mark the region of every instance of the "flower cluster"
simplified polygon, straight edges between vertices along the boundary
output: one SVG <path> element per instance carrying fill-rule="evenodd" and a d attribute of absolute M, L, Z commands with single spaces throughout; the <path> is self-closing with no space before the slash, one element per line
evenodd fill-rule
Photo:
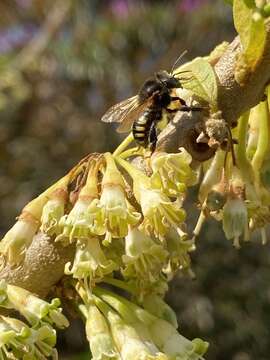
<path fill-rule="evenodd" d="M 131 359 L 138 360 L 142 359 L 163 360 L 203 360 L 203 354 L 207 351 L 208 344 L 200 339 L 188 340 L 177 332 L 177 323 L 174 315 L 171 309 L 159 297 L 147 299 L 141 307 L 123 297 L 99 287 L 95 287 L 93 293 L 87 292 L 82 287 L 78 291 L 85 300 L 85 304 L 80 308 L 86 318 L 86 331 L 92 354 L 94 359 L 110 358 L 127 360 Z M 154 300 L 154 305 L 149 306 L 149 301 Z"/>
<path fill-rule="evenodd" d="M 1 359 L 23 359 L 28 360 L 32 359 L 43 360 L 47 358 L 57 359 L 57 352 L 55 348 L 56 342 L 56 331 L 53 327 L 64 328 L 69 325 L 68 321 L 61 311 L 59 299 L 54 299 L 49 303 L 35 296 L 26 290 L 16 286 L 6 284 L 2 279 L 0 285 L 0 307 L 18 311 L 26 320 L 26 322 L 10 317 L 0 316 L 0 355 Z"/>
<path fill-rule="evenodd" d="M 265 227 L 270 221 L 270 207 L 269 176 L 270 170 L 269 166 L 270 132 L 270 115 L 269 106 L 270 100 L 269 87 L 266 90 L 267 99 L 262 102 L 240 117 L 237 128 L 234 133 L 238 135 L 236 145 L 232 145 L 235 155 L 226 151 L 221 149 L 217 151 L 214 158 L 209 164 L 205 166 L 205 173 L 204 178 L 200 186 L 199 199 L 202 207 L 202 211 L 206 218 L 209 214 L 218 220 L 222 220 L 224 233 L 228 239 L 232 239 L 235 246 L 240 248 L 240 238 L 246 241 L 250 239 L 251 232 L 256 229 L 260 230 L 263 244 L 266 242 L 266 234 Z"/>
<path fill-rule="evenodd" d="M 142 169 L 128 159 L 136 154 L 136 147 L 116 153 L 94 154 L 87 157 L 58 182 L 25 207 L 17 222 L 0 243 L 0 251 L 10 264 L 16 265 L 20 264 L 35 235 L 40 232 L 64 246 L 74 244 L 76 249 L 74 260 L 65 265 L 65 274 L 73 277 L 85 306 L 87 333 L 94 359 L 108 358 L 139 359 L 143 358 L 156 359 L 199 359 L 206 348 L 204 344 L 202 352 L 197 342 L 190 342 L 177 333 L 177 324 L 175 314 L 162 300 L 168 288 L 167 283 L 178 270 L 187 269 L 190 265 L 189 251 L 194 250 L 194 242 L 188 239 L 184 229 L 185 212 L 182 206 L 187 187 L 195 183 L 198 177 L 191 168 L 191 156 L 182 148 L 178 154 L 156 153 L 152 156 L 147 169 Z M 9 285 L 0 293 L 1 305 L 7 308 L 16 308 L 33 326 L 41 325 L 63 327 L 67 325 L 64 316 L 57 310 L 58 304 L 56 299 L 50 304 L 33 296 L 25 290 Z M 97 304 L 90 295 L 97 290 L 97 283 L 113 285 L 128 292 L 146 308 L 144 309 L 130 302 L 131 309 L 141 315 L 131 320 L 116 309 L 107 310 L 113 306 L 96 293 Z M 149 299 L 153 299 L 156 305 L 155 313 L 150 314 Z M 124 310 L 126 308 L 125 299 L 115 298 Z M 157 333 L 158 326 L 165 326 L 162 335 Z M 130 337 L 130 342 L 123 342 L 122 336 Z M 142 338 L 139 330 L 147 326 L 148 330 L 142 331 Z M 22 303 L 21 298 L 27 299 Z M 137 155 L 141 155 L 140 148 Z"/>

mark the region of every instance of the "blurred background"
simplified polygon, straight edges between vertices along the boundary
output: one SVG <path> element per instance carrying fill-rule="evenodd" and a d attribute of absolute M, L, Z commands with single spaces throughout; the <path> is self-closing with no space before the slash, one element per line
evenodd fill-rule
<path fill-rule="evenodd" d="M 109 124 L 100 123 L 100 117 L 111 105 L 136 93 L 145 79 L 159 69 L 170 69 L 175 60 L 184 50 L 189 50 L 182 61 L 207 54 L 219 43 L 225 40 L 231 41 L 235 35 L 230 6 L 223 1 L 199 0 L 144 1 L 136 0 L 0 0 L 0 7 L 0 176 L 0 233 L 4 234 L 12 224 L 23 206 L 65 173 L 89 152 L 111 151 L 121 139 Z M 181 333 L 189 338 L 200 337 L 212 343 L 206 359 L 213 360 L 270 360 L 270 257 L 267 250 L 256 241 L 244 245 L 240 251 L 236 251 L 230 242 L 225 240 L 219 224 L 208 222 L 204 227 L 196 252 L 193 256 L 195 279 L 180 277 L 172 281 L 167 300 L 177 312 Z M 80 322 L 75 320 L 69 330 L 59 336 L 60 359 L 75 360 L 89 359 L 83 329 Z M 191 192 L 188 207 L 191 223 L 195 221 L 196 207 L 196 196 Z"/>

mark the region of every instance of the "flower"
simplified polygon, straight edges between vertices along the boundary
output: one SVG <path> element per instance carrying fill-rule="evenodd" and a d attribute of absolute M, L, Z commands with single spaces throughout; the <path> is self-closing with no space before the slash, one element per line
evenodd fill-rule
<path fill-rule="evenodd" d="M 36 198 L 31 201 L 23 208 L 22 212 L 18 218 L 18 220 L 10 230 L 6 234 L 0 243 L 0 251 L 7 259 L 10 264 L 13 265 L 19 264 L 24 258 L 26 250 L 32 242 L 32 240 L 39 227 L 44 205 L 47 203 L 50 197 L 54 192 L 64 182 L 68 182 L 69 178 L 69 174 L 63 178 L 49 188 Z"/>
<path fill-rule="evenodd" d="M 159 190 L 149 189 L 142 181 L 135 185 L 134 186 L 134 193 L 137 199 L 140 203 L 144 217 L 143 222 L 141 226 L 145 229 L 146 233 L 150 235 L 153 232 L 156 237 L 161 237 L 163 238 L 167 230 L 172 226 L 176 228 L 180 225 L 179 224 L 185 220 L 185 211 L 178 206 L 178 202 L 173 202 L 163 193 Z"/>
<path fill-rule="evenodd" d="M 181 222 L 183 222 L 185 218 L 185 211 L 179 207 L 178 201 L 172 202 L 161 190 L 152 188 L 151 180 L 142 172 L 123 159 L 117 158 L 117 160 L 125 169 L 133 179 L 133 187 L 134 195 L 137 201 L 141 206 L 142 212 L 144 216 L 144 219 L 141 226 L 149 236 L 152 232 L 155 237 L 163 237 L 170 226 L 177 228 Z"/>
<path fill-rule="evenodd" d="M 177 270 L 183 270 L 189 268 L 191 262 L 189 252 L 194 251 L 195 249 L 194 241 L 188 239 L 186 234 L 178 229 L 171 228 L 166 234 L 165 238 L 167 246 L 166 248 L 169 254 L 168 261 L 167 265 L 165 266 L 163 270 L 167 275 L 171 277 Z"/>
<path fill-rule="evenodd" d="M 99 203 L 98 205 L 101 210 L 99 222 L 105 224 L 106 232 L 105 239 L 105 243 L 109 243 L 112 236 L 113 237 L 123 237 L 127 235 L 128 231 L 128 225 L 136 225 L 139 221 L 141 217 L 139 213 L 134 211 L 134 210 L 128 202 L 125 195 L 124 189 L 125 185 L 121 173 L 117 168 L 111 153 L 105 153 L 106 167 L 102 182 L 102 191 Z"/>
<path fill-rule="evenodd" d="M 17 310 L 22 315 L 33 325 L 36 325 L 42 322 L 43 323 L 54 324 L 60 328 L 64 328 L 69 325 L 68 321 L 65 316 L 61 313 L 62 309 L 59 308 L 60 304 L 60 299 L 54 299 L 49 303 L 39 298 L 28 291 L 24 289 L 17 286 L 11 285 L 7 285 L 4 291 L 5 284 L 1 283 L 2 294 L 5 290 L 6 297 L 0 304 L 0 306 Z"/>
<path fill-rule="evenodd" d="M 86 335 L 89 342 L 92 356 L 94 360 L 111 359 L 109 358 L 115 359 L 121 357 L 116 347 L 110 330 L 106 320 L 103 314 L 102 314 L 94 303 L 90 303 L 88 308 L 85 329 L 86 327 Z"/>
<path fill-rule="evenodd" d="M 122 270 L 124 277 L 130 279 L 134 278 L 138 280 L 140 284 L 139 287 L 147 287 L 147 284 L 155 282 L 159 279 L 161 272 L 163 266 L 166 261 L 168 256 L 168 252 L 164 249 L 162 245 L 155 243 L 152 239 L 136 228 L 130 228 L 128 234 L 125 239 L 125 253 L 122 257 L 125 266 Z"/>
<path fill-rule="evenodd" d="M 67 197 L 67 190 L 63 188 L 61 189 L 59 188 L 52 194 L 50 199 L 43 208 L 41 219 L 41 225 L 40 230 L 45 233 L 49 235 L 59 234 L 62 228 L 58 225 L 61 218 L 64 214 L 64 209 Z"/>
<path fill-rule="evenodd" d="M 146 359 L 152 359 L 151 355 L 154 356 L 153 359 L 168 359 L 203 360 L 202 355 L 207 351 L 208 343 L 196 338 L 192 341 L 187 339 L 177 332 L 174 326 L 170 323 L 153 315 L 149 312 L 137 305 L 121 296 L 114 294 L 107 290 L 95 287 L 94 292 L 103 302 L 108 304 L 117 314 L 105 308 L 106 315 L 110 323 L 112 331 L 116 344 L 121 347 L 125 346 L 131 356 L 126 359 L 141 359 L 144 355 Z M 119 345 L 116 338 L 118 334 L 113 331 L 115 326 L 117 330 L 121 335 L 120 340 L 122 340 Z M 148 358 L 145 352 L 145 347 L 150 353 Z M 98 308 L 103 308 L 99 304 L 97 303 Z M 129 342 L 129 336 L 133 339 Z M 124 345 L 123 338 L 126 340 Z M 122 330 L 124 334 L 121 334 Z"/>
<path fill-rule="evenodd" d="M 23 259 L 25 255 L 26 250 L 32 242 L 33 238 L 39 227 L 39 221 L 30 213 L 24 211 L 19 217 L 18 221 L 14 224 L 12 228 L 8 231 L 0 243 L 0 252 L 6 257 L 8 262 L 12 265 L 19 264 Z"/>
<path fill-rule="evenodd" d="M 173 154 L 168 154 L 164 152 L 155 152 L 151 158 L 151 166 L 153 170 L 153 173 L 151 177 L 151 181 L 154 188 L 161 189 L 166 195 L 171 196 L 179 196 L 180 193 L 185 193 L 187 185 L 194 185 L 197 180 L 197 176 L 190 166 L 192 159 L 189 153 L 183 148 L 181 148 L 179 153 Z"/>
<path fill-rule="evenodd" d="M 0 355 L 1 359 L 20 359 L 29 360 L 33 359 L 42 360 L 46 358 L 57 358 L 57 352 L 54 347 L 56 343 L 56 331 L 49 325 L 42 325 L 36 329 L 30 327 L 20 320 L 9 317 L 0 316 Z"/>
<path fill-rule="evenodd" d="M 92 231 L 99 209 L 97 207 L 98 197 L 97 176 L 98 170 L 100 166 L 100 160 L 96 161 L 92 160 L 92 163 L 88 172 L 86 183 L 79 193 L 78 199 L 69 214 L 63 215 L 59 222 L 59 226 L 61 227 L 61 233 L 57 236 L 56 241 L 60 241 L 64 243 L 71 243 L 76 240 L 83 238 L 87 238 L 93 234 Z"/>
<path fill-rule="evenodd" d="M 247 238 L 248 232 L 248 215 L 247 208 L 244 202 L 241 198 L 229 198 L 224 206 L 223 211 L 223 228 L 225 235 L 227 239 L 233 239 L 234 246 L 238 248 L 240 247 L 239 241 L 239 237 L 244 234 L 244 238 Z"/>
<path fill-rule="evenodd" d="M 137 329 L 128 322 L 133 320 L 132 319 L 136 321 L 136 317 L 132 316 L 132 311 L 126 313 L 130 321 L 128 321 L 110 307 L 103 301 L 98 298 L 97 297 L 95 302 L 106 318 L 110 326 L 111 332 L 115 343 L 118 350 L 120 354 L 120 358 L 124 360 L 131 360 L 129 359 L 139 360 L 143 359 L 148 360 L 167 360 L 167 357 L 162 356 L 158 349 L 151 341 L 146 334 L 148 332 L 142 328 L 140 333 Z"/>
<path fill-rule="evenodd" d="M 75 256 L 72 267 L 70 262 L 67 263 L 65 267 L 65 273 L 69 275 L 72 274 L 74 278 L 81 279 L 89 277 L 91 281 L 99 281 L 106 275 L 111 273 L 117 269 L 117 265 L 111 260 L 107 259 L 101 248 L 99 240 L 97 237 L 93 237 L 86 240 L 81 240 L 77 244 Z"/>

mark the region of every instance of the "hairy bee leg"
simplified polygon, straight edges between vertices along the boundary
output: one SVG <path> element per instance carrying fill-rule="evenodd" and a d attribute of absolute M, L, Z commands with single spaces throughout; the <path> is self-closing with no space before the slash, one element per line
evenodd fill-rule
<path fill-rule="evenodd" d="M 149 132 L 149 145 L 151 152 L 154 152 L 156 147 L 157 139 L 156 127 L 156 123 L 154 121 L 151 125 Z"/>
<path fill-rule="evenodd" d="M 199 107 L 187 106 L 183 106 L 178 110 L 187 112 L 192 111 L 201 111 L 205 108 Z"/>
<path fill-rule="evenodd" d="M 166 108 L 166 111 L 169 113 L 175 113 L 179 111 L 179 109 L 170 109 Z"/>
<path fill-rule="evenodd" d="M 186 103 L 185 100 L 182 99 L 178 97 L 171 97 L 172 102 L 173 101 L 177 101 L 177 100 L 182 104 L 180 105 L 185 105 L 186 107 Z"/>

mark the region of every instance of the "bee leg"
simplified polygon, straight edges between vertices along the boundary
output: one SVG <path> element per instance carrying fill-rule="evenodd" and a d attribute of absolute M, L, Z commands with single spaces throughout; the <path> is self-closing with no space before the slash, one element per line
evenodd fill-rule
<path fill-rule="evenodd" d="M 202 111 L 203 109 L 202 107 L 186 106 L 182 106 L 180 109 L 180 111 L 186 111 L 184 112 L 195 111 Z"/>
<path fill-rule="evenodd" d="M 154 121 L 151 125 L 149 132 L 149 145 L 151 152 L 154 152 L 156 147 L 157 139 L 156 127 L 156 123 Z"/>
<path fill-rule="evenodd" d="M 179 111 L 179 109 L 172 109 L 166 108 L 166 111 L 169 113 L 175 113 Z M 182 110 L 182 107 L 181 108 Z"/>
<path fill-rule="evenodd" d="M 177 97 L 171 97 L 171 101 L 177 101 L 178 100 L 181 104 L 182 105 L 186 106 L 186 104 L 185 100 L 182 99 L 176 96 Z"/>

